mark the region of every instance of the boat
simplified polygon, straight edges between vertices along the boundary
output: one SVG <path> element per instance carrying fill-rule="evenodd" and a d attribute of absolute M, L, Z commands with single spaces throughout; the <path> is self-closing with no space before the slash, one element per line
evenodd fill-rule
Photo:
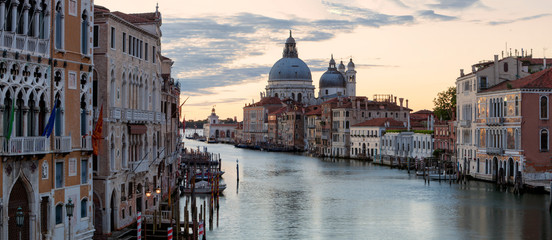
<path fill-rule="evenodd" d="M 453 174 L 445 175 L 444 171 L 442 174 L 434 173 L 428 175 L 430 180 L 456 180 L 457 177 L 456 174 Z"/>
<path fill-rule="evenodd" d="M 195 176 L 195 180 L 196 182 L 204 180 L 207 181 L 213 177 L 214 173 L 207 172 L 205 173 L 197 173 Z M 226 172 L 222 171 L 217 171 L 216 174 L 218 177 L 222 177 L 222 175 Z"/>
<path fill-rule="evenodd" d="M 214 137 L 210 137 L 207 142 L 208 143 L 217 143 L 217 141 Z"/>
<path fill-rule="evenodd" d="M 195 188 L 194 193 L 197 194 L 211 194 L 214 190 L 209 182 L 205 181 L 200 181 L 195 183 Z M 191 185 L 187 186 L 189 187 L 181 186 L 181 192 L 184 194 L 191 194 L 192 190 Z M 223 192 L 226 188 L 226 184 L 222 182 L 220 182 L 218 188 L 218 192 L 219 194 Z"/>

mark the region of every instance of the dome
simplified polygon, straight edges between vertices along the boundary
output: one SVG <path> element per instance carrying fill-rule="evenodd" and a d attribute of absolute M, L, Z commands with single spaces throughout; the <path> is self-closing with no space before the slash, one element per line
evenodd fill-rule
<path fill-rule="evenodd" d="M 341 73 L 335 70 L 328 70 L 322 75 L 320 79 L 319 86 L 321 88 L 344 88 L 346 87 L 346 83 L 345 79 Z"/>
<path fill-rule="evenodd" d="M 350 61 L 347 66 L 348 70 L 354 70 L 355 66 L 355 65 L 352 60 L 352 59 L 351 57 Z"/>
<path fill-rule="evenodd" d="M 306 63 L 304 63 L 301 59 L 297 58 L 292 58 L 284 57 L 279 60 L 275 63 L 270 71 L 269 76 L 269 81 L 286 81 L 290 80 L 307 81 L 312 81 L 311 71 L 310 70 Z"/>
<path fill-rule="evenodd" d="M 290 36 L 287 38 L 286 43 L 296 43 L 293 37 L 292 38 L 292 33 L 290 29 Z"/>
<path fill-rule="evenodd" d="M 340 61 L 340 63 L 338 67 L 338 70 L 341 71 L 345 71 L 345 64 L 344 66 L 343 61 Z"/>

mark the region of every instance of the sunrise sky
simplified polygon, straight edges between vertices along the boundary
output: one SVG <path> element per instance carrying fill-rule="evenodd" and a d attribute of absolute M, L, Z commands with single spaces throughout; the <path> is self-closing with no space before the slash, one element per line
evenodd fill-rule
<path fill-rule="evenodd" d="M 471 71 L 471 65 L 482 60 L 491 60 L 495 54 L 502 55 L 502 51 L 532 51 L 534 57 L 552 56 L 552 32 L 549 27 L 552 22 L 552 1 L 546 0 L 353 0 L 346 1 L 294 0 L 263 1 L 257 0 L 204 0 L 200 1 L 174 0 L 147 1 L 131 0 L 95 0 L 95 4 L 126 13 L 153 12 L 158 1 L 163 18 L 162 54 L 174 60 L 172 76 L 180 82 L 182 91 L 181 101 L 190 96 L 183 109 L 186 119 L 205 119 L 215 104 L 217 114 L 223 119 L 236 116 L 241 121 L 244 104 L 259 100 L 259 94 L 267 86 L 268 73 L 273 64 L 282 57 L 284 43 L 291 29 L 296 40 L 300 58 L 310 66 L 317 94 L 319 78 L 326 69 L 332 53 L 337 61 L 342 60 L 347 64 L 349 57 L 353 58 L 357 72 L 357 95 L 371 98 L 375 94 L 391 94 L 409 99 L 409 105 L 414 111 L 433 108 L 432 100 L 438 92 L 453 86 L 461 68 Z"/>

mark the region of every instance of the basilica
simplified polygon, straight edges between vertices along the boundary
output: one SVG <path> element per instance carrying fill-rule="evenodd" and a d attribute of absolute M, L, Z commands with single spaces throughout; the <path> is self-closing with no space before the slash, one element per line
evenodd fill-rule
<path fill-rule="evenodd" d="M 282 58 L 275 63 L 269 73 L 268 85 L 266 87 L 266 93 L 261 93 L 261 97 L 276 97 L 282 99 L 292 99 L 306 105 L 317 105 L 329 99 L 339 96 L 347 97 L 348 96 L 356 96 L 356 75 L 355 66 L 351 58 L 346 68 L 342 61 L 337 67 L 332 54 L 328 69 L 321 77 L 319 83 L 319 90 L 317 98 L 314 93 L 315 89 L 312 79 L 311 71 L 305 62 L 299 58 L 295 40 L 290 30 L 290 37 L 286 40 Z"/>

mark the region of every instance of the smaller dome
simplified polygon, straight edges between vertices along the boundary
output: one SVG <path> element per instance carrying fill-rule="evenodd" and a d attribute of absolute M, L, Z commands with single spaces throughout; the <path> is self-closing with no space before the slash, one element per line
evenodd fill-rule
<path fill-rule="evenodd" d="M 344 66 L 343 61 L 340 61 L 340 63 L 338 67 L 338 70 L 341 71 L 345 71 L 345 64 Z"/>
<path fill-rule="evenodd" d="M 290 35 L 286 41 L 286 44 L 292 43 L 296 43 L 293 37 L 292 38 L 292 33 L 290 29 Z"/>
<path fill-rule="evenodd" d="M 352 60 L 352 59 L 351 57 L 350 61 L 347 66 L 348 70 L 354 70 L 355 66 L 355 65 Z"/>
<path fill-rule="evenodd" d="M 346 83 L 345 79 L 341 73 L 335 70 L 328 70 L 322 75 L 320 79 L 319 86 L 321 89 L 324 88 L 344 88 L 346 87 Z"/>

